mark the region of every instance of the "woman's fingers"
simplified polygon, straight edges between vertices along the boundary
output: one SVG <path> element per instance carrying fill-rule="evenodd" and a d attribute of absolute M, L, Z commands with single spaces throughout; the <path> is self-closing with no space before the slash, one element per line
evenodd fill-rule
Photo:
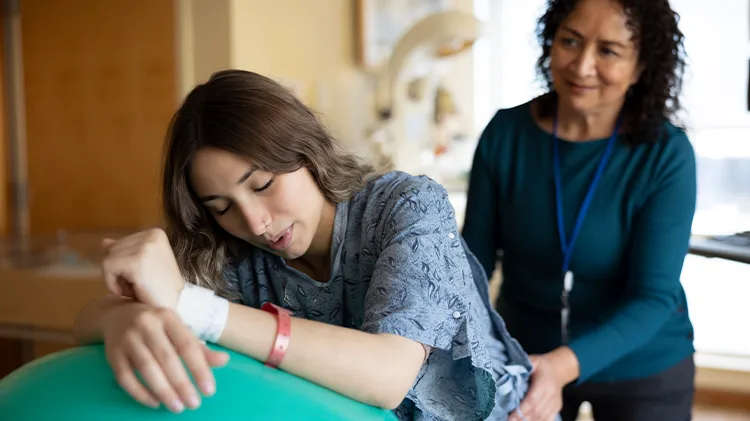
<path fill-rule="evenodd" d="M 204 345 L 203 349 L 207 359 L 208 363 L 211 367 L 221 367 L 227 364 L 229 360 L 229 354 L 225 352 L 217 351 L 211 349 Z"/>
<path fill-rule="evenodd" d="M 187 407 L 193 409 L 200 407 L 201 397 L 193 382 L 193 378 L 200 387 L 202 393 L 212 396 L 215 392 L 215 381 L 210 367 L 225 364 L 229 356 L 225 353 L 211 351 L 187 328 L 173 310 L 159 309 L 139 312 L 132 321 L 133 326 L 118 337 L 110 347 L 108 358 L 120 385 L 125 390 L 139 402 L 150 407 L 158 407 L 160 402 L 165 404 L 172 412 L 180 413 Z M 139 372 L 141 379 L 134 374 Z M 118 358 L 109 358 L 115 354 Z"/>
<path fill-rule="evenodd" d="M 155 229 L 141 232 L 117 240 L 103 239 L 102 244 L 105 254 L 101 264 L 104 281 L 109 291 L 116 295 L 129 296 L 140 302 L 158 307 L 175 308 L 185 284 L 185 280 L 181 273 L 167 235 L 163 230 Z M 130 289 L 122 286 L 123 281 L 131 285 Z"/>
<path fill-rule="evenodd" d="M 113 239 L 108 238 L 104 238 L 101 243 L 102 248 L 106 251 L 108 251 L 115 242 L 115 240 Z"/>
<path fill-rule="evenodd" d="M 522 410 L 528 421 L 553 421 L 555 416 L 558 411 L 556 408 L 556 401 L 554 391 L 545 387 L 544 389 L 539 389 L 533 398 L 525 413 L 523 407 Z"/>
<path fill-rule="evenodd" d="M 215 393 L 215 380 L 205 351 L 205 347 L 179 319 L 177 316 L 167 316 L 167 320 L 165 324 L 165 330 L 169 340 L 191 374 L 194 380 L 204 395 L 210 396 Z"/>
<path fill-rule="evenodd" d="M 538 398 L 537 396 L 542 390 L 538 387 L 534 387 L 534 383 L 532 379 L 532 385 L 528 393 L 525 398 L 522 402 L 520 406 L 520 410 L 522 414 L 526 417 L 528 421 L 536 420 L 537 402 Z"/>
<path fill-rule="evenodd" d="M 548 421 L 543 418 L 544 411 L 543 404 L 545 400 L 545 384 L 540 378 L 535 382 L 534 376 L 532 376 L 531 386 L 527 394 L 521 403 L 520 408 L 520 413 L 524 416 L 523 420 L 518 413 L 512 415 L 511 420 L 516 421 Z"/>
<path fill-rule="evenodd" d="M 169 321 L 165 321 L 165 329 L 153 329 L 146 332 L 146 343 L 166 377 L 172 388 L 179 395 L 180 399 L 188 408 L 195 409 L 200 405 L 200 398 L 182 362 L 181 357 L 185 359 L 186 365 L 190 357 L 192 365 L 205 366 L 208 371 L 208 366 L 200 349 L 200 343 L 193 337 L 195 344 L 185 346 L 183 350 L 175 344 L 165 330 L 169 330 Z M 199 354 L 200 359 L 196 362 L 193 354 Z M 191 347 L 196 349 L 191 351 Z"/>
<path fill-rule="evenodd" d="M 530 361 L 532 366 L 532 371 L 536 371 L 542 358 L 536 355 L 532 355 L 528 357 Z"/>
<path fill-rule="evenodd" d="M 129 271 L 127 267 L 127 261 L 120 257 L 109 256 L 102 261 L 101 267 L 104 280 L 106 286 L 109 291 L 114 294 L 124 296 L 123 284 L 129 283 Z"/>
<path fill-rule="evenodd" d="M 124 297 L 130 298 L 135 300 L 137 298 L 136 296 L 135 289 L 132 284 L 128 283 L 124 278 L 119 278 L 117 280 L 121 293 L 120 295 Z"/>
<path fill-rule="evenodd" d="M 134 398 L 135 400 L 144 405 L 153 408 L 158 408 L 160 404 L 158 400 L 136 377 L 133 366 L 129 362 L 128 358 L 123 355 L 119 354 L 109 359 L 117 381 L 121 388 Z"/>
<path fill-rule="evenodd" d="M 130 359 L 132 364 L 141 375 L 145 381 L 152 393 L 173 412 L 178 413 L 184 411 L 184 405 L 179 395 L 171 385 L 161 366 L 147 345 L 139 339 L 130 341 Z"/>

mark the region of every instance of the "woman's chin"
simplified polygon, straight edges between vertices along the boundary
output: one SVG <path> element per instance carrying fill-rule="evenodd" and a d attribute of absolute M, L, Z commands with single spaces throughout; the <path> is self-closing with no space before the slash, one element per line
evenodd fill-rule
<path fill-rule="evenodd" d="M 294 242 L 290 246 L 283 250 L 278 251 L 270 250 L 274 254 L 286 260 L 294 260 L 299 258 L 303 256 L 305 252 L 300 252 L 296 249 Z"/>

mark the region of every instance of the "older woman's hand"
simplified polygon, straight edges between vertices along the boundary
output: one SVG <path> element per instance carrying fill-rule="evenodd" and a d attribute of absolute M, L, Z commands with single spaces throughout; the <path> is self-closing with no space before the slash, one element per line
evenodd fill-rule
<path fill-rule="evenodd" d="M 577 358 L 569 347 L 561 347 L 547 354 L 530 356 L 533 367 L 530 388 L 520 407 L 520 414 L 516 411 L 509 417 L 509 421 L 554 421 L 562 408 L 562 390 L 564 386 L 578 377 L 579 367 Z"/>
<path fill-rule="evenodd" d="M 102 269 L 105 283 L 110 292 L 131 298 L 142 303 L 164 308 L 175 308 L 185 283 L 166 234 L 162 229 L 153 229 L 130 235 L 118 240 L 104 239 L 103 244 L 106 254 L 102 262 Z"/>

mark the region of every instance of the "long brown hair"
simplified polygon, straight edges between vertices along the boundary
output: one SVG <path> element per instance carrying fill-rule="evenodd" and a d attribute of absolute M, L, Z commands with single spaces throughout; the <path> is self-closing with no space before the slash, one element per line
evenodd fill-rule
<path fill-rule="evenodd" d="M 238 241 L 221 229 L 191 188 L 189 176 L 190 163 L 198 150 L 207 147 L 217 148 L 249 158 L 262 170 L 277 174 L 292 172 L 304 167 L 309 170 L 323 195 L 329 202 L 338 203 L 346 201 L 363 188 L 366 181 L 377 174 L 374 168 L 342 150 L 312 110 L 306 106 L 291 92 L 273 80 L 253 72 L 238 70 L 225 70 L 213 74 L 208 81 L 195 87 L 187 96 L 173 117 L 167 134 L 164 155 L 162 199 L 169 237 L 183 275 L 190 282 L 209 288 L 230 299 L 238 299 L 237 292 L 224 278 L 223 271 Z"/>

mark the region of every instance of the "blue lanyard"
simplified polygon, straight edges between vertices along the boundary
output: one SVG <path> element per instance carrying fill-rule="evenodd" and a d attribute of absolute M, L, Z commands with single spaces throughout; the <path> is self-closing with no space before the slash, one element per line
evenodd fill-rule
<path fill-rule="evenodd" d="M 573 252 L 573 248 L 583 223 L 584 219 L 613 150 L 614 145 L 620 125 L 620 118 L 617 122 L 615 129 L 608 142 L 607 147 L 601 159 L 594 177 L 591 182 L 586 195 L 578 213 L 569 242 L 565 233 L 562 197 L 562 189 L 559 146 L 560 141 L 557 136 L 557 118 L 555 116 L 553 130 L 554 175 L 558 229 L 563 257 L 562 273 L 564 274 L 563 289 L 561 296 L 563 307 L 561 311 L 561 337 L 563 345 L 568 342 L 568 325 L 570 313 L 569 296 L 572 290 L 574 281 L 573 273 L 569 270 L 570 260 Z"/>
<path fill-rule="evenodd" d="M 557 136 L 557 116 L 554 120 L 553 130 L 554 144 L 553 148 L 554 158 L 554 175 L 558 228 L 563 256 L 563 265 L 562 270 L 563 274 L 567 274 L 569 267 L 574 245 L 580 232 L 584 219 L 613 150 L 614 145 L 620 125 L 620 120 L 618 119 L 615 129 L 608 142 L 607 147 L 601 159 L 594 177 L 592 180 L 587 193 L 578 213 L 569 242 L 565 233 L 562 197 L 562 185 L 561 178 L 559 145 L 560 141 Z"/>

